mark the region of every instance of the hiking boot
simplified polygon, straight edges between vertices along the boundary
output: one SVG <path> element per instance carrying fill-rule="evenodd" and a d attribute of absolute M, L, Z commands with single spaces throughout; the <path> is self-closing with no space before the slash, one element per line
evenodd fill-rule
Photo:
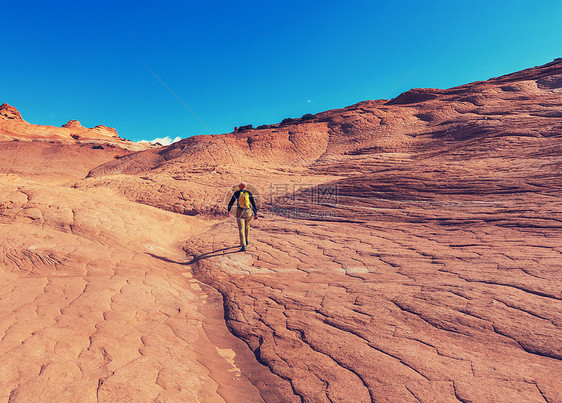
<path fill-rule="evenodd" d="M 246 246 L 242 246 L 241 249 L 241 251 L 246 251 Z"/>

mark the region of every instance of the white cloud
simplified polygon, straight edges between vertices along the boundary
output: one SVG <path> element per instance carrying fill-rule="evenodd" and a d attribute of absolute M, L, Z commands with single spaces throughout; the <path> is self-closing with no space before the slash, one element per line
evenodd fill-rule
<path fill-rule="evenodd" d="M 181 140 L 181 138 L 177 137 L 172 140 L 169 136 L 165 136 L 167 137 L 160 138 L 156 138 L 152 140 L 148 141 L 149 140 L 142 140 L 138 142 L 141 143 L 148 143 L 152 144 L 159 143 L 165 146 L 172 144 Z"/>

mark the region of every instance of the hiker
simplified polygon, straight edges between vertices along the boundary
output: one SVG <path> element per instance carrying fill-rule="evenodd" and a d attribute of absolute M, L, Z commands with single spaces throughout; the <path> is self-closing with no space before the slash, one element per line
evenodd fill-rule
<path fill-rule="evenodd" d="M 235 215 L 237 219 L 241 247 L 241 251 L 245 251 L 247 246 L 249 243 L 249 232 L 252 216 L 256 219 L 258 218 L 257 213 L 257 208 L 252 193 L 244 188 L 248 187 L 245 182 L 241 182 L 239 185 L 240 190 L 236 191 L 231 198 L 228 207 L 229 213 L 233 204 L 237 201 L 237 206 Z"/>

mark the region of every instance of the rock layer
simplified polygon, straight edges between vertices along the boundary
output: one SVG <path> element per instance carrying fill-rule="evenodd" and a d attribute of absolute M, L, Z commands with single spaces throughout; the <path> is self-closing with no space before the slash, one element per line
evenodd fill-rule
<path fill-rule="evenodd" d="M 61 181 L 58 167 L 45 165 L 40 172 L 34 172 L 31 165 L 24 169 L 22 160 L 14 172 L 0 174 L 0 244 L 2 248 L 0 279 L 0 301 L 2 308 L 0 354 L 2 358 L 0 393 L 2 401 L 20 402 L 55 399 L 74 401 L 241 401 L 247 399 L 260 402 L 262 393 L 252 383 L 273 390 L 283 390 L 289 387 L 253 361 L 253 357 L 224 328 L 221 299 L 217 292 L 194 279 L 178 250 L 181 240 L 206 228 L 209 224 L 196 219 L 129 202 L 108 189 L 83 190 L 72 188 L 70 180 L 84 175 L 81 169 L 101 158 L 90 153 L 105 153 L 105 158 L 113 158 L 109 152 L 69 145 L 58 153 L 44 153 L 45 160 L 56 159 L 62 164 L 61 151 L 76 164 L 80 160 L 83 165 L 67 172 Z M 18 149 L 0 148 L 0 154 L 9 153 L 16 158 L 28 151 L 39 161 L 42 144 L 20 142 Z"/>
<path fill-rule="evenodd" d="M 116 129 L 100 125 L 90 128 L 85 128 L 76 120 L 70 120 L 61 127 L 31 124 L 25 121 L 18 110 L 14 107 L 5 103 L 0 106 L 0 142 L 7 141 L 23 141 L 46 142 L 68 144 L 83 143 L 102 144 L 106 144 L 131 151 L 146 150 L 150 145 L 132 142 L 120 138 L 117 133 Z"/>
<path fill-rule="evenodd" d="M 5 103 L 3 103 L 0 107 L 0 119 L 12 119 L 16 120 L 23 121 L 22 117 L 20 113 L 16 108 Z"/>
<path fill-rule="evenodd" d="M 107 146 L 102 151 L 74 143 L 63 149 L 28 143 L 1 147 L 0 245 L 5 249 L 2 275 L 3 337 L 0 347 L 6 365 L 0 386 L 3 398 L 22 402 L 39 393 L 81 400 L 232 401 L 541 401 L 561 402 L 562 342 L 562 202 L 561 160 L 562 156 L 562 59 L 552 63 L 500 77 L 447 89 L 413 89 L 392 100 L 368 101 L 279 124 L 220 135 L 191 137 L 168 147 L 115 156 Z M 232 186 L 244 179 L 255 187 L 262 217 L 254 222 L 247 253 L 238 252 L 235 220 L 226 218 L 225 203 Z M 63 162 L 83 161 L 63 176 L 51 159 Z M 242 346 L 225 331 L 223 316 L 230 332 L 246 343 Z M 34 159 L 9 158 L 27 151 Z"/>

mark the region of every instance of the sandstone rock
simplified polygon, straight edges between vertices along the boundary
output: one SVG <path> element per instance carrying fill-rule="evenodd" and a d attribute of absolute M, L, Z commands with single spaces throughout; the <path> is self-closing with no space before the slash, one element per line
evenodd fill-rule
<path fill-rule="evenodd" d="M 401 105 L 417 103 L 426 101 L 436 99 L 442 94 L 442 91 L 434 89 L 413 89 L 409 91 L 401 94 L 397 97 L 388 102 L 387 101 L 387 105 Z"/>
<path fill-rule="evenodd" d="M 144 150 L 151 147 L 151 145 L 131 142 L 120 138 L 117 133 L 116 129 L 100 125 L 90 129 L 82 126 L 78 120 L 71 120 L 61 127 L 30 124 L 24 121 L 17 109 L 4 103 L 0 108 L 0 141 L 15 141 L 56 142 L 68 144 L 78 142 L 81 143 L 101 143 L 110 144 L 131 151 L 135 151 Z"/>
<path fill-rule="evenodd" d="M 443 90 L 412 90 L 392 100 L 374 100 L 316 114 L 313 120 L 274 125 L 235 134 L 191 137 L 167 147 L 117 155 L 110 146 L 98 151 L 78 142 L 56 143 L 8 142 L 0 146 L 0 243 L 5 251 L 0 277 L 5 315 L 0 322 L 4 371 L 0 381 L 1 395 L 25 402 L 37 396 L 63 396 L 68 400 L 297 401 L 561 401 L 562 350 L 562 263 L 561 94 L 556 89 L 562 65 L 560 60 L 512 74 Z M 238 252 L 236 225 L 224 209 L 233 185 L 244 179 L 255 187 L 261 218 L 253 222 L 248 252 Z"/>
<path fill-rule="evenodd" d="M 105 125 L 98 125 L 91 129 L 104 133 L 107 133 L 113 137 L 118 137 L 117 132 L 117 130 L 113 128 L 104 126 Z"/>
<path fill-rule="evenodd" d="M 22 117 L 20 113 L 16 108 L 5 103 L 3 103 L 0 107 L 0 118 L 7 119 L 13 119 L 21 121 L 23 121 Z"/>
<path fill-rule="evenodd" d="M 61 127 L 68 128 L 83 128 L 79 121 L 75 120 L 70 120 L 65 124 Z"/>
<path fill-rule="evenodd" d="M 270 386 L 272 390 L 287 390 L 288 382 L 276 379 L 229 333 L 224 325 L 220 294 L 195 280 L 183 262 L 184 256 L 177 252 L 180 240 L 207 227 L 205 222 L 127 201 L 108 189 L 84 190 L 69 187 L 68 182 L 85 174 L 76 165 L 96 164 L 96 150 L 75 144 L 49 145 L 42 143 L 18 142 L 15 148 L 0 149 L 0 154 L 5 162 L 10 154 L 19 164 L 19 169 L 3 162 L 2 167 L 13 172 L 0 174 L 0 243 L 4 251 L 1 258 L 0 283 L 2 311 L 0 352 L 3 358 L 0 394 L 15 402 L 49 398 L 84 401 L 145 400 L 149 399 L 193 401 L 261 401 L 260 392 L 253 384 Z M 67 176 L 64 182 L 57 180 L 54 160 L 65 167 Z M 52 163 L 49 167 L 39 163 L 41 158 Z M 26 152 L 33 156 L 33 160 L 21 158 Z"/>

